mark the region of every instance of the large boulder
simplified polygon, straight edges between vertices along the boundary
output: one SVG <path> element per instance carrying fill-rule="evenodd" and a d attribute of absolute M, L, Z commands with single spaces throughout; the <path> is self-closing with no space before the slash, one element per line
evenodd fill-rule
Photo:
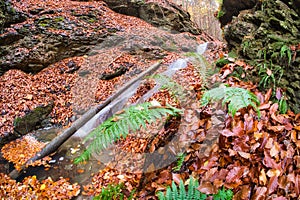
<path fill-rule="evenodd" d="M 112 10 L 122 14 L 133 16 L 140 18 L 153 25 L 168 30 L 182 32 L 189 32 L 195 34 L 200 34 L 201 32 L 191 20 L 189 13 L 185 11 L 177 5 L 166 0 L 163 4 L 156 2 L 149 2 L 142 0 L 104 0 Z"/>
<path fill-rule="evenodd" d="M 299 6 L 300 1 L 284 0 L 269 0 L 259 1 L 254 5 L 252 0 L 243 1 L 244 4 L 253 5 L 250 9 L 241 11 L 238 6 L 239 13 L 237 17 L 233 17 L 231 22 L 224 26 L 224 36 L 228 44 L 229 49 L 236 52 L 242 57 L 252 62 L 256 69 L 252 73 L 253 78 L 258 78 L 257 81 L 261 81 L 265 77 L 263 84 L 263 88 L 275 88 L 280 87 L 284 89 L 288 98 L 290 107 L 296 112 L 300 112 L 300 61 L 300 36 L 299 31 L 300 27 Z M 234 9 L 234 5 L 231 3 L 232 9 Z M 269 77 L 266 81 L 267 75 Z"/>

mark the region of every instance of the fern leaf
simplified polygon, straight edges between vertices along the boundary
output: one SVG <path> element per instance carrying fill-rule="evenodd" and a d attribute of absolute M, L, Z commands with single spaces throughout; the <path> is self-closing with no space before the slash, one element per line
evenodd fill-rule
<path fill-rule="evenodd" d="M 163 192 L 159 191 L 157 194 L 158 199 L 161 200 L 167 200 L 167 199 L 164 194 Z"/>
<path fill-rule="evenodd" d="M 172 198 L 172 193 L 171 188 L 168 187 L 166 193 L 166 198 L 167 200 L 171 200 Z"/>
<path fill-rule="evenodd" d="M 102 124 L 95 129 L 85 138 L 84 142 L 87 142 L 88 140 L 92 140 L 91 144 L 87 148 L 84 152 L 79 158 L 75 159 L 75 163 L 82 162 L 89 159 L 92 152 L 96 152 L 98 153 L 102 150 L 106 148 L 111 144 L 116 141 L 120 139 L 121 137 L 126 138 L 130 130 L 134 131 L 139 130 L 141 126 L 145 127 L 147 123 L 151 123 L 158 119 L 168 115 L 177 115 L 181 113 L 181 110 L 168 105 L 164 107 L 147 102 L 145 103 L 130 107 L 120 114 L 117 114 L 103 122 Z"/>
<path fill-rule="evenodd" d="M 228 104 L 228 110 L 231 115 L 234 116 L 239 109 L 247 107 L 250 105 L 251 106 L 255 109 L 257 113 L 259 118 L 260 118 L 260 112 L 258 108 L 259 104 L 260 104 L 259 100 L 256 95 L 247 90 L 242 88 L 230 87 L 218 87 L 220 88 L 216 88 L 206 91 L 202 97 L 201 102 L 202 102 L 202 106 L 205 106 L 212 101 L 215 101 L 222 100 L 223 98 L 222 105 Z"/>
<path fill-rule="evenodd" d="M 194 182 L 195 182 L 193 178 L 191 177 L 190 176 L 190 181 L 189 182 L 187 196 L 187 200 L 193 200 L 194 198 Z"/>
<path fill-rule="evenodd" d="M 180 192 L 179 195 L 180 195 L 179 199 L 184 200 L 186 199 L 186 193 L 184 184 L 182 180 L 180 180 L 179 188 Z"/>
<path fill-rule="evenodd" d="M 174 181 L 172 183 L 172 199 L 179 199 L 177 187 Z"/>

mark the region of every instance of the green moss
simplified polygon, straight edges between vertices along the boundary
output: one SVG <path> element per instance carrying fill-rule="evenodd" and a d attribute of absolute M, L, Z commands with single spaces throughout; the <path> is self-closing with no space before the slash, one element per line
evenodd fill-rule
<path fill-rule="evenodd" d="M 226 13 L 227 12 L 223 9 L 222 9 L 218 11 L 217 15 L 217 19 L 218 19 L 225 15 Z"/>
<path fill-rule="evenodd" d="M 61 22 L 65 20 L 65 18 L 61 16 L 59 17 L 54 18 L 54 21 L 57 22 Z"/>

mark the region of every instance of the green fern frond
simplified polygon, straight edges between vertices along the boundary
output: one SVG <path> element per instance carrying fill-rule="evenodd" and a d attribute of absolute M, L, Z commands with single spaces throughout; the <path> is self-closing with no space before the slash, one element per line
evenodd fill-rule
<path fill-rule="evenodd" d="M 184 91 L 186 91 L 183 86 L 174 81 L 173 79 L 165 75 L 158 74 L 156 75 L 151 76 L 151 78 L 155 79 L 155 81 L 163 87 L 160 88 L 165 89 L 166 89 L 174 95 L 178 100 L 182 102 L 183 101 L 187 98 L 187 93 Z"/>
<path fill-rule="evenodd" d="M 181 154 L 177 155 L 177 161 L 176 166 L 172 169 L 175 171 L 179 171 L 181 168 L 184 162 L 184 161 L 186 154 L 184 153 L 179 153 Z"/>
<path fill-rule="evenodd" d="M 101 193 L 93 198 L 93 200 L 120 200 L 124 199 L 125 195 L 123 194 L 124 184 L 111 185 L 111 184 L 104 188 L 102 188 Z M 133 199 L 133 196 L 135 191 L 133 190 L 127 198 L 129 200 Z"/>
<path fill-rule="evenodd" d="M 233 194 L 232 190 L 227 190 L 223 187 L 222 189 L 218 190 L 218 193 L 213 195 L 213 199 L 216 200 L 231 200 L 233 198 Z"/>
<path fill-rule="evenodd" d="M 75 159 L 74 163 L 78 163 L 83 162 L 89 159 L 92 152 L 100 153 L 100 152 L 114 142 L 120 139 L 121 137 L 126 138 L 129 132 L 129 130 L 136 131 L 141 127 L 145 127 L 147 123 L 151 123 L 165 116 L 170 115 L 177 115 L 181 113 L 181 110 L 176 108 L 169 105 L 163 107 L 157 102 L 148 102 L 129 107 L 122 112 L 113 116 L 105 121 L 99 126 L 95 129 L 85 138 L 84 142 L 87 142 L 88 140 L 92 140 L 91 144 L 87 148 L 79 157 Z"/>
<path fill-rule="evenodd" d="M 260 118 L 260 109 L 259 111 L 258 107 L 260 104 L 260 102 L 256 95 L 246 89 L 233 87 L 218 87 L 220 88 L 216 88 L 206 91 L 202 97 L 201 101 L 203 107 L 212 101 L 218 101 L 223 99 L 222 104 L 223 106 L 228 103 L 228 110 L 231 115 L 234 116 L 239 109 L 247 107 L 250 105 L 251 106 L 256 110 L 259 118 Z"/>
<path fill-rule="evenodd" d="M 176 185 L 174 181 L 172 181 L 172 183 L 171 187 L 167 187 L 166 191 L 166 195 L 162 192 L 161 191 L 157 193 L 157 196 L 159 200 L 205 200 L 207 197 L 208 196 L 202 193 L 197 189 L 199 186 L 199 185 L 198 181 L 191 177 L 189 183 L 188 187 L 188 191 L 185 190 L 185 186 L 182 180 L 180 180 L 179 186 Z"/>
<path fill-rule="evenodd" d="M 186 55 L 193 58 L 192 62 L 193 64 L 193 65 L 198 72 L 199 75 L 203 82 L 203 85 L 205 86 L 209 85 L 208 84 L 209 75 L 214 71 L 212 71 L 212 67 L 208 61 L 206 60 L 204 56 L 199 54 L 195 52 L 190 52 L 186 54 Z"/>

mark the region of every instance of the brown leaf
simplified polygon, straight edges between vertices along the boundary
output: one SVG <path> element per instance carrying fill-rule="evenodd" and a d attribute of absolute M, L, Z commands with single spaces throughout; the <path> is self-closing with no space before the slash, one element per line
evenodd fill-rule
<path fill-rule="evenodd" d="M 270 114 L 274 114 L 278 109 L 278 103 L 274 103 L 270 108 Z"/>
<path fill-rule="evenodd" d="M 285 131 L 285 126 L 270 126 L 266 127 L 269 128 L 267 129 L 276 133 L 279 133 L 283 131 L 284 129 Z"/>
<path fill-rule="evenodd" d="M 278 143 L 276 141 L 272 144 L 274 145 L 271 147 L 270 153 L 271 157 L 276 157 L 280 151 L 281 149 Z"/>
<path fill-rule="evenodd" d="M 222 130 L 221 134 L 226 137 L 235 136 L 236 136 L 237 133 L 235 133 L 229 130 L 229 129 L 226 129 Z"/>
<path fill-rule="evenodd" d="M 262 169 L 259 176 L 259 183 L 262 185 L 266 185 L 267 179 L 266 174 L 264 169 Z"/>
<path fill-rule="evenodd" d="M 289 200 L 285 197 L 281 196 L 279 197 L 273 198 L 273 200 Z"/>
<path fill-rule="evenodd" d="M 200 186 L 198 188 L 199 191 L 205 194 L 213 194 L 217 193 L 217 188 L 213 185 L 212 184 L 212 183 L 208 181 L 203 181 L 205 182 L 200 183 Z"/>
<path fill-rule="evenodd" d="M 270 103 L 264 103 L 263 105 L 262 103 L 259 107 L 259 110 L 265 110 L 270 108 Z"/>
<path fill-rule="evenodd" d="M 245 185 L 241 186 L 238 192 L 234 195 L 233 200 L 249 199 L 250 198 L 250 194 L 251 190 L 250 185 Z"/>
<path fill-rule="evenodd" d="M 254 189 L 255 193 L 251 198 L 251 200 L 262 200 L 266 199 L 267 188 L 265 187 L 258 187 Z"/>
<path fill-rule="evenodd" d="M 294 126 L 293 128 L 298 131 L 300 131 L 300 126 Z"/>
<path fill-rule="evenodd" d="M 239 181 L 239 180 L 243 175 L 244 173 L 247 169 L 247 167 L 243 166 L 238 166 L 236 167 L 235 167 L 229 171 L 228 175 L 226 177 L 226 183 L 230 183 L 234 182 Z"/>
<path fill-rule="evenodd" d="M 238 154 L 242 157 L 246 159 L 248 159 L 252 156 L 251 155 L 250 153 L 242 152 L 243 151 L 238 151 Z"/>
<path fill-rule="evenodd" d="M 265 96 L 265 100 L 264 103 L 268 103 L 272 94 L 272 88 L 270 88 L 267 92 Z"/>
<path fill-rule="evenodd" d="M 282 170 L 281 169 L 281 167 L 280 163 L 276 163 L 276 161 L 275 160 L 271 158 L 270 154 L 265 150 L 264 151 L 264 156 L 265 156 L 263 160 L 263 164 L 267 167 L 274 169 Z"/>
<path fill-rule="evenodd" d="M 159 184 L 165 183 L 166 181 L 172 178 L 172 175 L 169 170 L 164 170 L 160 172 L 158 180 L 156 182 Z"/>
<path fill-rule="evenodd" d="M 267 189 L 268 187 L 268 194 L 272 194 L 273 192 L 277 190 L 278 186 L 278 178 L 277 176 L 273 176 L 272 178 L 271 176 Z"/>
<path fill-rule="evenodd" d="M 218 170 L 218 167 L 214 167 L 212 168 L 205 173 L 203 179 L 205 181 L 214 181 L 212 180 L 211 180 L 214 175 L 215 175 Z"/>
<path fill-rule="evenodd" d="M 180 183 L 180 181 L 182 178 L 180 174 L 172 173 L 172 179 L 175 183 L 179 185 Z"/>
<path fill-rule="evenodd" d="M 296 177 L 295 182 L 295 188 L 294 186 L 295 190 L 295 191 L 298 197 L 300 196 L 300 177 L 299 173 Z"/>

